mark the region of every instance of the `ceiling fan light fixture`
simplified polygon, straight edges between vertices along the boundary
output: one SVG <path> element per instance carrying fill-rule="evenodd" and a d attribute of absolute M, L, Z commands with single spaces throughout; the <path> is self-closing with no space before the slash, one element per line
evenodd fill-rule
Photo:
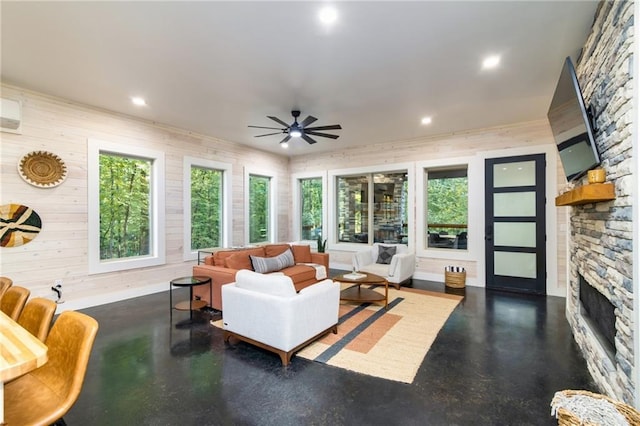
<path fill-rule="evenodd" d="M 266 117 L 284 127 L 255 126 L 251 125 L 247 127 L 274 130 L 278 131 L 259 135 L 254 137 L 263 137 L 275 135 L 280 135 L 284 134 L 285 136 L 280 142 L 283 148 L 288 148 L 287 142 L 293 138 L 301 138 L 310 145 L 318 142 L 312 137 L 321 137 L 333 139 L 337 139 L 339 135 L 325 133 L 326 130 L 341 130 L 342 128 L 339 124 L 320 126 L 309 126 L 318 119 L 310 115 L 299 123 L 297 119 L 300 115 L 300 110 L 294 110 L 291 112 L 295 122 L 289 124 L 275 116 L 268 116 Z"/>

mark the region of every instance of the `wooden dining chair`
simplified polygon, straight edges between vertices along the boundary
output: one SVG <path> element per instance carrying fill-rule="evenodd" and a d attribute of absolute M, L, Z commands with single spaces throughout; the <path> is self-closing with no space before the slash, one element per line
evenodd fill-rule
<path fill-rule="evenodd" d="M 57 307 L 57 304 L 51 300 L 43 298 L 33 298 L 28 300 L 19 317 L 17 322 L 24 328 L 36 337 L 44 343 L 50 331 L 52 321 Z"/>
<path fill-rule="evenodd" d="M 0 310 L 3 312 L 15 321 L 17 321 L 21 313 L 30 294 L 29 290 L 20 286 L 11 286 L 5 293 L 0 301 Z"/>
<path fill-rule="evenodd" d="M 65 424 L 62 418 L 76 402 L 82 388 L 92 348 L 98 328 L 97 320 L 76 311 L 67 311 L 60 314 L 51 329 L 45 343 L 48 348 L 48 360 L 43 366 L 24 375 L 6 384 L 4 389 L 5 405 L 4 405 L 6 425 L 38 425 Z"/>
<path fill-rule="evenodd" d="M 12 286 L 13 282 L 9 277 L 5 277 L 3 276 L 1 277 L 0 278 L 0 300 L 1 300 L 4 293 Z"/>

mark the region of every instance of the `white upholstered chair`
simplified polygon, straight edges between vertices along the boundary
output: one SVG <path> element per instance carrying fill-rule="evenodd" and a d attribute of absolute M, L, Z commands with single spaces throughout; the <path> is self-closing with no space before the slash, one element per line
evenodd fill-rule
<path fill-rule="evenodd" d="M 340 287 L 338 283 L 331 280 L 325 280 L 307 287 L 296 293 L 292 280 L 283 274 L 261 274 L 247 270 L 239 270 L 236 275 L 236 282 L 222 286 L 222 296 L 224 339 L 227 343 L 233 337 L 276 353 L 280 356 L 283 365 L 288 365 L 293 354 L 308 344 L 330 331 L 337 332 Z"/>
<path fill-rule="evenodd" d="M 386 278 L 389 283 L 394 285 L 398 290 L 402 283 L 409 280 L 415 271 L 415 254 L 409 251 L 407 245 L 401 244 L 394 244 L 374 243 L 371 247 L 355 253 L 352 262 L 356 271 L 372 273 Z M 395 254 L 392 256 L 386 256 L 381 251 L 382 246 L 382 251 L 389 247 L 395 247 Z M 384 260 L 390 263 L 379 263 Z"/>

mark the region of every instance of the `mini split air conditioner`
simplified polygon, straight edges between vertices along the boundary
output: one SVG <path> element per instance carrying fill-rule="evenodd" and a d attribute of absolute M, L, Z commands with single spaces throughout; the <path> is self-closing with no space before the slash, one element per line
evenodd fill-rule
<path fill-rule="evenodd" d="M 19 101 L 8 99 L 0 98 L 0 131 L 15 133 L 21 133 L 21 106 Z"/>

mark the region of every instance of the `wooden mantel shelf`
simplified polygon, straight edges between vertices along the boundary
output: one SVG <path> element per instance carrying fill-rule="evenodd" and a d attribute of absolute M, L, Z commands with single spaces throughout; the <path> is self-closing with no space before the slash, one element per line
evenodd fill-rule
<path fill-rule="evenodd" d="M 614 200 L 615 198 L 614 183 L 597 183 L 584 185 L 564 193 L 555 198 L 555 206 L 568 206 L 585 204 L 599 202 Z"/>

